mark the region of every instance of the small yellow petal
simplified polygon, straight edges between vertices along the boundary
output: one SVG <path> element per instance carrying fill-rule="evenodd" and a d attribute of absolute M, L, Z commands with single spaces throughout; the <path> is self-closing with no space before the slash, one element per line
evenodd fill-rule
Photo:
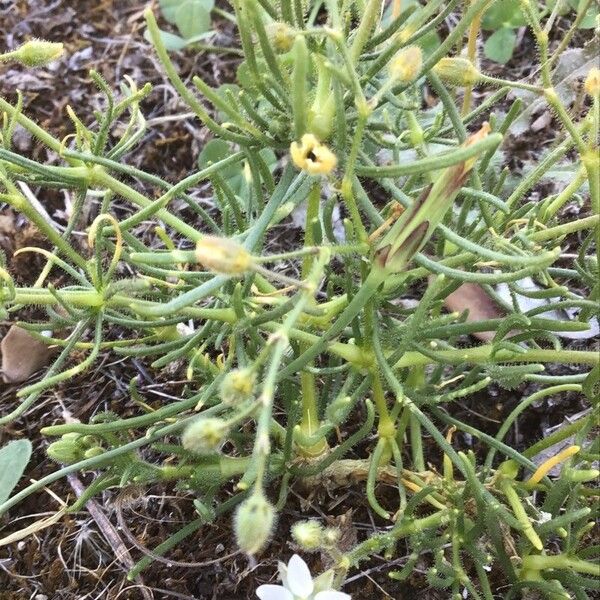
<path fill-rule="evenodd" d="M 337 158 L 329 148 L 323 144 L 321 144 L 315 136 L 307 133 L 303 135 L 300 143 L 294 141 L 290 147 L 290 153 L 293 163 L 299 168 L 306 171 L 312 175 L 329 174 L 337 166 Z"/>

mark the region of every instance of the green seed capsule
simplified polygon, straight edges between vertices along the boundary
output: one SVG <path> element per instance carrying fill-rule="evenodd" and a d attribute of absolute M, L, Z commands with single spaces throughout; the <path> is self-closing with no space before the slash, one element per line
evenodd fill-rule
<path fill-rule="evenodd" d="M 264 496 L 262 492 L 255 493 L 240 504 L 235 514 L 234 521 L 234 528 L 238 547 L 244 552 L 252 555 L 258 553 L 267 543 L 271 535 L 274 525 L 276 517 L 275 509 Z"/>

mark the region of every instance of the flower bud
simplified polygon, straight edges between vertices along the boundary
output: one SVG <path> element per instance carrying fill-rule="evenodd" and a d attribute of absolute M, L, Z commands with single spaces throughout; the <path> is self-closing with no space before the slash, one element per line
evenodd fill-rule
<path fill-rule="evenodd" d="M 434 66 L 433 70 L 444 82 L 460 86 L 473 85 L 480 79 L 481 75 L 471 61 L 463 57 L 444 57 Z"/>
<path fill-rule="evenodd" d="M 415 80 L 422 67 L 422 52 L 420 46 L 409 46 L 400 50 L 392 60 L 388 68 L 390 77 L 402 83 L 409 83 Z"/>
<path fill-rule="evenodd" d="M 334 169 L 337 163 L 337 158 L 328 147 L 318 141 L 315 135 L 308 133 L 303 135 L 300 143 L 294 141 L 290 147 L 290 153 L 294 164 L 299 168 L 306 171 L 311 175 L 328 174 Z"/>
<path fill-rule="evenodd" d="M 251 269 L 253 263 L 251 254 L 246 251 L 242 246 L 230 239 L 206 235 L 202 239 L 198 241 L 196 248 L 196 258 L 198 262 L 208 269 L 227 275 L 241 275 Z"/>
<path fill-rule="evenodd" d="M 244 369 L 235 369 L 226 374 L 220 386 L 220 396 L 223 403 L 231 406 L 235 405 L 251 396 L 253 392 L 256 378 L 254 371 L 248 367 Z"/>
<path fill-rule="evenodd" d="M 182 436 L 182 444 L 185 449 L 196 454 L 207 454 L 212 453 L 218 450 L 224 441 L 227 431 L 227 426 L 223 419 L 211 417 L 197 419 L 187 426 Z"/>
<path fill-rule="evenodd" d="M 72 464 L 84 459 L 84 451 L 80 445 L 75 439 L 63 437 L 49 445 L 46 451 L 49 458 L 58 462 L 66 464 Z"/>
<path fill-rule="evenodd" d="M 592 481 L 597 481 L 600 476 L 600 471 L 597 469 L 572 469 L 568 468 L 564 474 L 566 479 L 574 483 L 584 483 Z"/>
<path fill-rule="evenodd" d="M 520 467 L 518 463 L 511 459 L 505 461 L 498 466 L 497 472 L 502 474 L 502 475 L 511 479 L 515 479 L 517 477 Z"/>
<path fill-rule="evenodd" d="M 276 516 L 275 509 L 264 496 L 262 492 L 258 492 L 253 494 L 238 506 L 234 519 L 234 527 L 237 543 L 240 549 L 248 554 L 256 554 L 263 548 L 268 541 L 271 535 L 275 521 Z"/>
<path fill-rule="evenodd" d="M 11 57 L 22 64 L 28 67 L 42 67 L 57 59 L 63 54 L 64 48 L 62 43 L 56 43 L 37 39 L 33 39 L 21 45 L 13 52 L 10 53 Z"/>
<path fill-rule="evenodd" d="M 84 451 L 84 458 L 93 458 L 102 455 L 105 451 L 103 447 L 99 446 L 93 446 Z"/>
<path fill-rule="evenodd" d="M 600 69 L 594 66 L 589 72 L 585 80 L 584 84 L 584 88 L 587 94 L 593 97 L 600 97 Z"/>
<path fill-rule="evenodd" d="M 314 520 L 309 520 L 296 523 L 292 526 L 291 531 L 294 541 L 303 549 L 307 551 L 314 551 L 318 549 L 322 546 L 323 528 L 319 522 Z"/>
<path fill-rule="evenodd" d="M 273 22 L 266 27 L 268 37 L 275 51 L 282 54 L 290 51 L 293 45 L 296 34 L 296 31 L 286 23 L 282 22 Z"/>
<path fill-rule="evenodd" d="M 324 530 L 323 535 L 323 541 L 324 545 L 331 546 L 336 546 L 340 540 L 341 534 L 340 529 L 333 527 L 329 527 Z"/>

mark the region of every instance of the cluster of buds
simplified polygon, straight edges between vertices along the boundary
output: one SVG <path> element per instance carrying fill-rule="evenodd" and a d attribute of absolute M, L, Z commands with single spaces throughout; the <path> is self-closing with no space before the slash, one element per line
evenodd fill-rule
<path fill-rule="evenodd" d="M 73 464 L 82 460 L 95 457 L 104 453 L 104 448 L 98 444 L 98 440 L 93 436 L 85 436 L 74 432 L 65 434 L 58 440 L 50 444 L 46 451 L 49 458 L 63 464 Z"/>
<path fill-rule="evenodd" d="M 331 549 L 337 546 L 340 538 L 340 530 L 334 527 L 323 527 L 317 520 L 308 520 L 295 523 L 291 529 L 292 538 L 299 547 L 308 552 L 313 552 L 322 549 Z"/>

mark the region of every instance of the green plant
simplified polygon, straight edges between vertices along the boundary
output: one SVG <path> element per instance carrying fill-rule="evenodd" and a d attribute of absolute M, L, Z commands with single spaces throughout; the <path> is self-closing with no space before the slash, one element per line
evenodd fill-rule
<path fill-rule="evenodd" d="M 493 32 L 487 39 L 484 46 L 484 52 L 486 57 L 498 63 L 506 63 L 512 58 L 517 38 L 515 29 L 528 25 L 527 9 L 523 10 L 521 6 L 521 0 L 498 0 L 491 5 L 485 14 L 482 23 L 482 28 Z M 575 12 L 576 16 L 574 27 L 581 29 L 590 29 L 595 27 L 598 14 L 597 5 L 590 0 L 556 0 L 540 3 L 540 18 L 549 14 L 547 31 L 551 29 L 556 16 Z"/>
<path fill-rule="evenodd" d="M 404 12 L 393 10 L 386 25 L 380 25 L 381 3 L 233 1 L 244 58 L 237 71 L 237 85 L 213 89 L 197 75 L 192 81 L 204 101 L 184 85 L 170 59 L 153 13 L 147 10 L 148 35 L 174 88 L 215 138 L 199 156 L 200 169 L 174 185 L 125 162 L 146 129 L 139 102 L 151 92 L 129 80 L 117 98 L 96 72 L 90 75 L 106 96 L 106 111 L 89 127 L 71 111 L 74 135 L 61 142 L 22 114 L 20 95 L 14 105 L 0 98 L 4 119 L 0 152 L 0 199 L 31 220 L 54 247 L 53 252 L 31 247 L 49 261 L 33 287 L 18 287 L 4 266 L 0 271 L 3 304 L 10 315 L 34 304 L 48 312 L 45 320 L 20 324 L 38 338 L 41 330 L 66 331 L 68 336 L 44 338 L 63 349 L 44 377 L 19 391 L 20 405 L 0 420 L 2 426 L 22 416 L 46 391 L 84 372 L 102 352 L 151 359 L 154 369 L 185 359 L 189 384 L 182 399 L 129 418 L 99 413 L 89 422 L 44 426 L 42 434 L 56 438 L 48 453 L 67 465 L 25 488 L 0 505 L 0 513 L 70 472 L 95 469 L 99 476 L 71 509 L 79 509 L 91 496 L 109 488 L 172 481 L 195 494 L 198 517 L 153 551 L 162 554 L 212 520 L 235 509 L 236 537 L 244 550 L 255 553 L 265 546 L 296 478 L 335 487 L 362 480 L 369 507 L 390 527 L 342 552 L 335 529 L 323 532 L 305 548 L 327 551 L 334 563 L 326 585 L 340 587 L 349 571 L 377 552 L 393 558 L 402 539 L 411 547 L 408 560 L 391 578 L 406 579 L 423 551 L 431 552 L 426 581 L 459 599 L 465 589 L 474 599 L 494 599 L 488 566 L 513 598 L 524 589 L 539 590 L 552 598 L 586 597 L 597 585 L 594 547 L 588 543 L 599 443 L 588 438 L 597 420 L 598 353 L 564 348 L 557 332 L 586 330 L 598 309 L 600 99 L 595 70 L 585 80 L 589 106 L 576 120 L 554 92 L 548 34 L 533 2 L 521 3 L 541 55 L 539 84 L 483 76 L 476 68 L 476 42 L 489 0 L 475 0 L 465 7 L 453 29 L 429 55 L 416 48 L 459 4 L 437 0 Z M 516 99 L 501 118 L 495 111 L 510 89 L 524 88 L 547 103 L 563 127 L 557 145 L 512 189 L 498 162 L 498 149 L 524 105 Z M 534 278 L 550 304 L 523 313 L 515 300 L 506 317 L 470 322 L 467 312 L 444 314 L 443 302 L 462 282 L 473 282 L 492 293 L 494 284 L 507 283 L 514 298 L 526 276 Z M 570 392 L 588 395 L 592 409 L 570 425 L 522 450 L 503 441 L 519 414 L 538 399 Z M 493 436 L 452 415 L 453 402 L 472 396 L 483 398 L 491 385 L 513 390 L 526 381 L 540 388 L 522 400 Z M 18 182 L 72 190 L 77 199 L 65 232 L 56 232 L 18 187 Z M 581 175 L 559 195 L 537 203 L 526 199 L 540 178 L 568 153 Z M 61 165 L 46 165 L 20 155 L 10 143 L 17 122 L 62 159 Z M 272 231 L 301 204 L 307 205 L 302 244 L 274 249 Z M 566 223 L 559 220 L 559 210 L 588 180 L 591 214 Z M 72 234 L 91 195 L 102 200 L 89 231 L 89 251 L 76 245 Z M 211 184 L 217 209 L 208 213 L 187 191 L 203 180 Z M 562 242 L 568 234 L 582 236 L 578 257 L 560 259 Z M 579 309 L 579 319 L 562 323 L 539 315 L 555 308 Z M 393 301 L 418 285 L 424 290 L 417 306 L 408 309 Z M 391 504 L 378 497 L 378 481 L 394 482 L 399 497 Z M 437 111 L 423 108 L 421 89 L 426 81 L 440 101 Z M 568 449 L 537 465 L 533 460 L 543 451 L 572 438 Z M 479 440 L 478 452 L 455 450 L 457 432 Z M 473 109 L 471 91 L 476 85 L 500 87 Z M 139 233 L 141 224 L 153 221 L 157 234 L 152 246 Z M 480 330 L 494 333 L 489 343 L 473 344 L 467 336 Z M 545 374 L 545 364 L 569 365 L 574 374 Z M 57 288 L 49 280 L 60 269 L 69 282 Z M 88 353 L 81 363 L 67 366 L 74 349 Z M 337 205 L 343 212 L 343 236 L 332 218 Z M 467 57 L 450 56 L 468 35 Z M 222 489 L 234 480 L 236 493 L 223 502 Z M 146 556 L 131 571 L 132 578 L 151 563 Z M 116 325 L 128 332 L 113 340 L 107 333 Z M 140 182 L 160 192 L 158 198 L 141 191 Z M 549 469 L 562 464 L 560 477 L 548 478 Z M 130 396 L 140 399 L 133 381 Z"/>
<path fill-rule="evenodd" d="M 165 48 L 170 51 L 176 51 L 188 47 L 192 47 L 198 50 L 220 51 L 238 54 L 238 49 L 219 47 L 207 43 L 207 39 L 214 33 L 211 29 L 213 12 L 232 20 L 230 14 L 215 6 L 214 0 L 159 0 L 160 11 L 165 20 L 177 29 L 178 34 L 163 30 L 159 30 L 160 37 Z"/>

